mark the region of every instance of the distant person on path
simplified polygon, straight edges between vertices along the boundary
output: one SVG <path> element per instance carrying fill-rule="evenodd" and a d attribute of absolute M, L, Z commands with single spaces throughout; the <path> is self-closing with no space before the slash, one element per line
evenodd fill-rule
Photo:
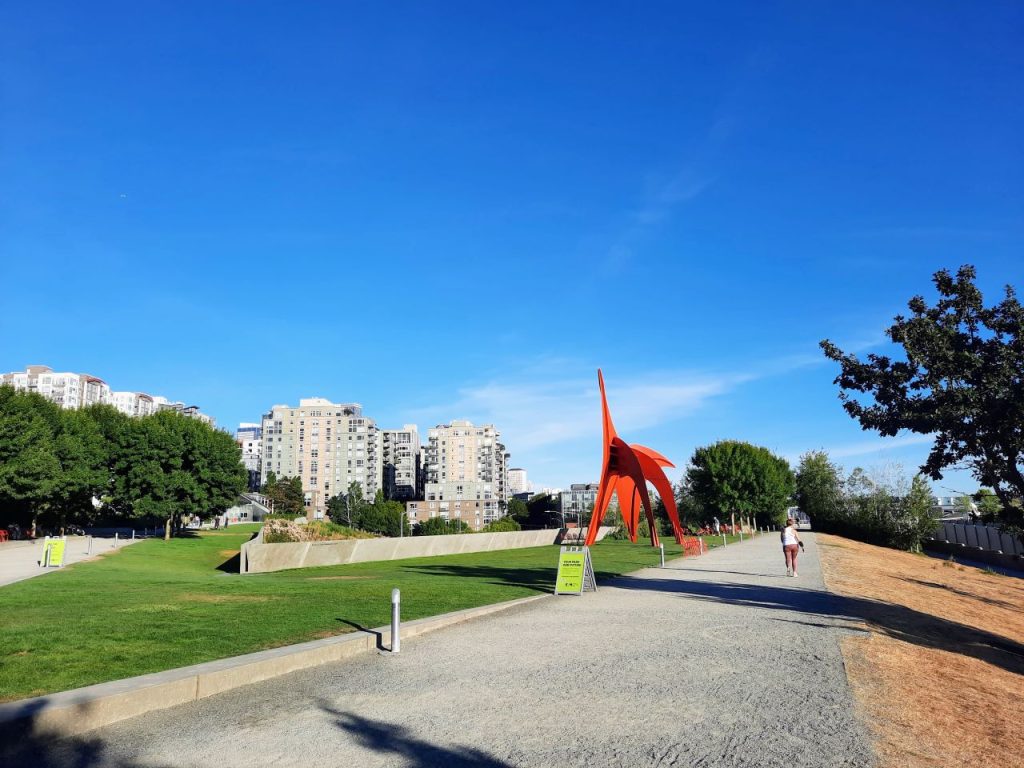
<path fill-rule="evenodd" d="M 713 521 L 713 529 L 715 534 L 718 535 L 720 532 L 720 522 L 718 518 L 714 516 Z"/>
<path fill-rule="evenodd" d="M 803 547 L 803 542 L 801 541 L 796 528 L 796 522 L 794 518 L 788 518 L 786 526 L 781 533 L 781 538 L 787 570 L 787 576 L 797 577 L 797 558 L 799 550 Z"/>

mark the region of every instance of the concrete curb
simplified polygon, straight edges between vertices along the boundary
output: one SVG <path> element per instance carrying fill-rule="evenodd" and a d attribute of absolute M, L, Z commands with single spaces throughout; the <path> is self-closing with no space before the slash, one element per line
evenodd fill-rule
<path fill-rule="evenodd" d="M 114 681 L 0 705 L 0 729 L 27 727 L 30 733 L 54 736 L 71 736 L 149 712 L 179 705 L 299 670 L 352 657 L 390 646 L 389 626 L 254 653 L 146 675 Z M 401 637 L 406 639 L 466 621 L 552 597 L 552 594 L 543 594 L 402 623 Z"/>

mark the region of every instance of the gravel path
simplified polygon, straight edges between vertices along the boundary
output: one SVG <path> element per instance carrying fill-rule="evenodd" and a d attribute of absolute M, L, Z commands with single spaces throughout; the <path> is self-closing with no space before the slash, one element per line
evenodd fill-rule
<path fill-rule="evenodd" d="M 839 638 L 857 630 L 855 621 L 835 614 L 836 601 L 823 589 L 813 535 L 808 535 L 799 578 L 786 578 L 777 537 L 770 535 L 603 584 L 597 594 L 553 598 L 404 642 L 399 656 L 377 655 L 297 673 L 184 706 L 136 718 L 22 757 L 25 765 L 234 767 L 238 766 L 401 766 L 496 767 L 503 766 L 868 766 L 874 762 L 865 732 L 856 719 L 838 645 Z"/>

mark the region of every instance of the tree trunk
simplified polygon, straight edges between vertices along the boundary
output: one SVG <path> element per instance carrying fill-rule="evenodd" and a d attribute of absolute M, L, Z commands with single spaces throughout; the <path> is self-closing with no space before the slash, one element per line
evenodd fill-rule
<path fill-rule="evenodd" d="M 164 540 L 169 541 L 171 534 L 171 517 L 169 516 L 165 521 L 165 529 Z"/>

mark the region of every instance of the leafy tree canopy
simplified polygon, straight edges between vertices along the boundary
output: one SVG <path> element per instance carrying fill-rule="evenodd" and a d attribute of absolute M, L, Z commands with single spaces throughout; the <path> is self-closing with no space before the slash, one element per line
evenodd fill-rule
<path fill-rule="evenodd" d="M 472 532 L 471 527 L 463 521 L 458 519 L 447 520 L 440 517 L 436 517 L 428 519 L 416 524 L 414 528 L 414 535 L 443 535 Z"/>
<path fill-rule="evenodd" d="M 686 480 L 694 497 L 708 514 L 716 514 L 725 519 L 731 514 L 750 516 L 775 523 L 784 522 L 785 512 L 791 501 L 795 486 L 794 476 L 785 460 L 774 455 L 768 449 L 743 442 L 727 440 L 696 449 L 686 473 Z"/>
<path fill-rule="evenodd" d="M 836 379 L 844 409 L 865 428 L 890 437 L 905 429 L 934 437 L 934 442 L 921 471 L 937 481 L 945 468 L 967 466 L 981 484 L 992 488 L 1002 504 L 998 522 L 1019 534 L 1024 531 L 1024 408 L 1024 310 L 1011 286 L 1006 286 L 1003 301 L 987 308 L 975 283 L 975 268 L 966 264 L 953 276 L 945 269 L 935 273 L 933 279 L 939 298 L 932 307 L 920 295 L 909 300 L 910 317 L 898 315 L 886 332 L 891 341 L 903 348 L 904 361 L 869 353 L 865 360 L 844 352 L 827 339 L 820 343 L 825 355 L 842 367 Z"/>

